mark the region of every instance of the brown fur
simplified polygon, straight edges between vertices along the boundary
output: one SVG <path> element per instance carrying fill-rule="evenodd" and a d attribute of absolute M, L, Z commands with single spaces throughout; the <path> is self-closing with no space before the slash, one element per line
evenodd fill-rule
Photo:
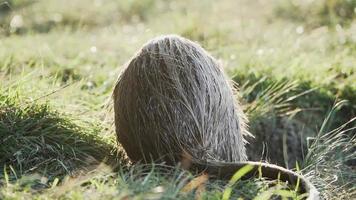
<path fill-rule="evenodd" d="M 188 168 L 192 170 L 205 171 L 210 174 L 222 178 L 229 178 L 239 169 L 246 164 L 253 165 L 253 170 L 245 177 L 251 177 L 261 168 L 263 176 L 274 179 L 278 178 L 280 173 L 280 180 L 296 183 L 297 179 L 301 179 L 301 192 L 309 192 L 310 199 L 317 199 L 317 192 L 314 186 L 304 177 L 286 169 L 270 164 L 255 162 L 246 162 L 245 142 L 243 137 L 248 134 L 246 127 L 246 119 L 234 95 L 234 91 L 216 60 L 197 44 L 178 36 L 165 36 L 153 40 L 146 44 L 131 60 L 120 76 L 113 93 L 114 101 L 116 133 L 118 141 L 122 144 L 130 159 L 134 162 L 159 162 L 164 161 L 168 164 L 176 164 L 184 158 L 189 158 Z"/>
<path fill-rule="evenodd" d="M 130 158 L 135 161 L 142 161 L 147 162 L 161 160 L 174 164 L 180 160 L 182 154 L 187 154 L 195 160 L 208 161 L 225 161 L 232 162 L 243 161 L 247 159 L 244 143 L 243 135 L 248 134 L 246 128 L 246 119 L 242 110 L 235 100 L 234 91 L 217 61 L 198 45 L 186 39 L 176 36 L 168 36 L 154 39 L 145 45 L 129 63 L 120 76 L 114 91 L 115 122 L 118 141 L 122 144 Z"/>

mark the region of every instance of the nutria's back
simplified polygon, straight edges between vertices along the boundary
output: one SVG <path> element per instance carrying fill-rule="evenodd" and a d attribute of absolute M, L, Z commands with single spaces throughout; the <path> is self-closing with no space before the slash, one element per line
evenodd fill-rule
<path fill-rule="evenodd" d="M 235 102 L 234 92 L 216 60 L 212 57 L 198 45 L 186 39 L 176 36 L 166 36 L 149 41 L 131 60 L 120 76 L 114 91 L 115 126 L 118 140 L 122 145 L 132 161 L 141 161 L 145 162 L 158 161 L 164 161 L 168 164 L 175 164 L 182 160 L 183 156 L 189 158 L 189 165 L 185 166 L 193 171 L 203 172 L 222 179 L 228 179 L 238 170 L 246 165 L 252 165 L 252 169 L 244 178 L 250 178 L 260 173 L 264 177 L 288 182 L 299 188 L 301 193 L 309 193 L 307 200 L 314 200 L 319 199 L 318 191 L 306 178 L 294 172 L 271 164 L 255 162 L 244 162 L 246 158 L 243 135 L 248 134 L 245 125 L 246 119 L 239 105 Z"/>
<path fill-rule="evenodd" d="M 186 39 L 176 36 L 166 36 L 151 40 L 134 56 L 120 76 L 114 91 L 115 122 L 118 139 L 123 146 L 131 160 L 148 162 L 159 160 L 163 160 L 169 163 L 174 163 L 180 160 L 183 155 L 195 159 L 209 161 L 225 161 L 234 162 L 246 160 L 246 156 L 243 135 L 247 133 L 245 126 L 245 117 L 241 109 L 235 100 L 233 89 L 227 80 L 217 61 L 198 45 Z"/>

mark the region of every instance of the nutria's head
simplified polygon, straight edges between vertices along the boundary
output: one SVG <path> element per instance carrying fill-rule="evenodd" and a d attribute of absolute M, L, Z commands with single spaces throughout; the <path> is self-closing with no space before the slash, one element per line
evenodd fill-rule
<path fill-rule="evenodd" d="M 123 70 L 114 89 L 115 126 L 118 140 L 122 145 L 132 161 L 142 161 L 147 162 L 161 160 L 171 163 L 179 162 L 183 154 L 193 159 L 202 160 L 229 161 L 233 162 L 246 160 L 246 156 L 243 135 L 247 133 L 245 126 L 245 117 L 235 98 L 233 90 L 217 61 L 199 45 L 187 39 L 178 36 L 170 35 L 153 39 L 143 46 Z"/>

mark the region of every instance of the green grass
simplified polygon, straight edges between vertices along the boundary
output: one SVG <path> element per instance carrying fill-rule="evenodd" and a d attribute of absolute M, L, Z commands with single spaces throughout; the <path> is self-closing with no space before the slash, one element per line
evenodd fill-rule
<path fill-rule="evenodd" d="M 168 169 L 161 166 L 129 166 L 121 148 L 115 142 L 111 101 L 111 92 L 123 64 L 149 39 L 160 34 L 175 33 L 199 42 L 205 48 L 221 61 L 227 73 L 240 87 L 239 99 L 250 120 L 250 129 L 255 138 L 249 138 L 248 151 L 249 157 L 254 160 L 265 160 L 292 168 L 299 164 L 302 173 L 308 175 L 326 199 L 352 199 L 356 196 L 354 169 L 355 130 L 356 102 L 356 39 L 355 0 L 290 1 L 270 0 L 263 1 L 233 0 L 174 1 L 148 0 L 110 1 L 106 0 L 48 1 L 0 0 L 0 195 L 0 199 L 103 199 L 126 198 L 141 199 L 148 197 L 166 199 L 178 198 L 183 199 L 221 199 L 231 183 L 211 180 L 188 192 L 184 192 L 192 179 L 199 180 L 199 176 L 185 172 L 176 168 Z M 265 180 L 238 181 L 232 188 L 230 199 L 264 197 L 285 190 L 286 186 L 267 187 L 269 182 Z"/>
<path fill-rule="evenodd" d="M 279 1 L 275 8 L 276 16 L 288 18 L 296 21 L 300 21 L 306 23 L 311 26 L 319 26 L 321 25 L 334 26 L 338 24 L 348 24 L 352 22 L 356 15 L 356 0 L 331 0 L 309 1 L 306 0 L 296 1 L 289 0 L 285 1 L 281 1 L 277 0 Z"/>
<path fill-rule="evenodd" d="M 93 124 L 87 129 L 85 124 L 81 125 L 72 123 L 70 118 L 51 110 L 47 104 L 40 105 L 28 103 L 21 104 L 16 102 L 16 98 L 9 96 L 0 96 L 1 111 L 0 114 L 0 134 L 3 144 L 0 148 L 0 161 L 4 166 L 0 166 L 0 170 L 7 166 L 12 166 L 13 176 L 25 174 L 37 173 L 50 178 L 66 174 L 73 175 L 74 171 L 84 167 L 84 169 L 88 167 L 88 163 L 97 164 L 97 163 L 106 162 L 111 158 L 114 163 L 115 151 L 115 145 L 111 140 L 107 141 L 103 138 L 97 135 L 103 127 Z"/>

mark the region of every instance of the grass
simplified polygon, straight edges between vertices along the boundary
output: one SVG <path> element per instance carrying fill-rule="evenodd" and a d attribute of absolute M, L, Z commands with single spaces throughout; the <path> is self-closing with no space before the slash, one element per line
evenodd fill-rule
<path fill-rule="evenodd" d="M 293 20 L 300 21 L 304 22 L 311 26 L 326 25 L 330 26 L 334 26 L 338 24 L 348 24 L 355 18 L 356 14 L 355 10 L 356 6 L 356 0 L 332 0 L 310 1 L 305 0 L 299 1 L 286 0 L 288 1 L 280 1 L 275 8 L 275 12 L 277 16 L 289 18 Z M 307 18 L 305 14 L 309 15 Z"/>
<path fill-rule="evenodd" d="M 0 0 L 0 199 L 112 199 L 116 198 L 137 199 L 150 198 L 157 199 L 206 199 L 267 198 L 273 194 L 287 197 L 286 186 L 279 186 L 266 180 L 238 180 L 233 186 L 225 181 L 211 180 L 173 168 L 168 169 L 162 166 L 130 166 L 121 149 L 115 142 L 111 104 L 111 92 L 122 65 L 149 39 L 160 34 L 175 33 L 199 42 L 222 62 L 227 73 L 239 86 L 240 94 L 239 98 L 250 120 L 250 129 L 256 139 L 249 138 L 248 153 L 251 160 L 264 160 L 291 168 L 301 165 L 301 172 L 311 177 L 325 199 L 352 199 L 356 196 L 354 169 L 356 98 L 356 43 L 355 0 L 291 1 L 268 0 L 264 1 L 231 0 L 177 1 L 148 0 L 110 1 L 103 0 L 51 1 Z"/>
<path fill-rule="evenodd" d="M 107 157 L 115 157 L 115 144 L 111 141 L 106 141 L 97 135 L 100 129 L 100 125 L 91 125 L 90 129 L 82 125 L 71 123 L 71 119 L 57 112 L 51 110 L 47 104 L 39 105 L 35 104 L 23 105 L 16 103 L 16 99 L 8 96 L 0 96 L 1 105 L 0 122 L 0 133 L 3 144 L 0 149 L 1 162 L 6 166 L 1 166 L 0 169 L 7 166 L 11 166 L 12 175 L 16 177 L 16 174 L 22 174 L 39 173 L 44 176 L 51 178 L 59 175 L 66 174 L 72 175 L 75 169 L 83 167 L 88 167 L 88 162 L 94 165 L 98 162 L 104 162 Z"/>

